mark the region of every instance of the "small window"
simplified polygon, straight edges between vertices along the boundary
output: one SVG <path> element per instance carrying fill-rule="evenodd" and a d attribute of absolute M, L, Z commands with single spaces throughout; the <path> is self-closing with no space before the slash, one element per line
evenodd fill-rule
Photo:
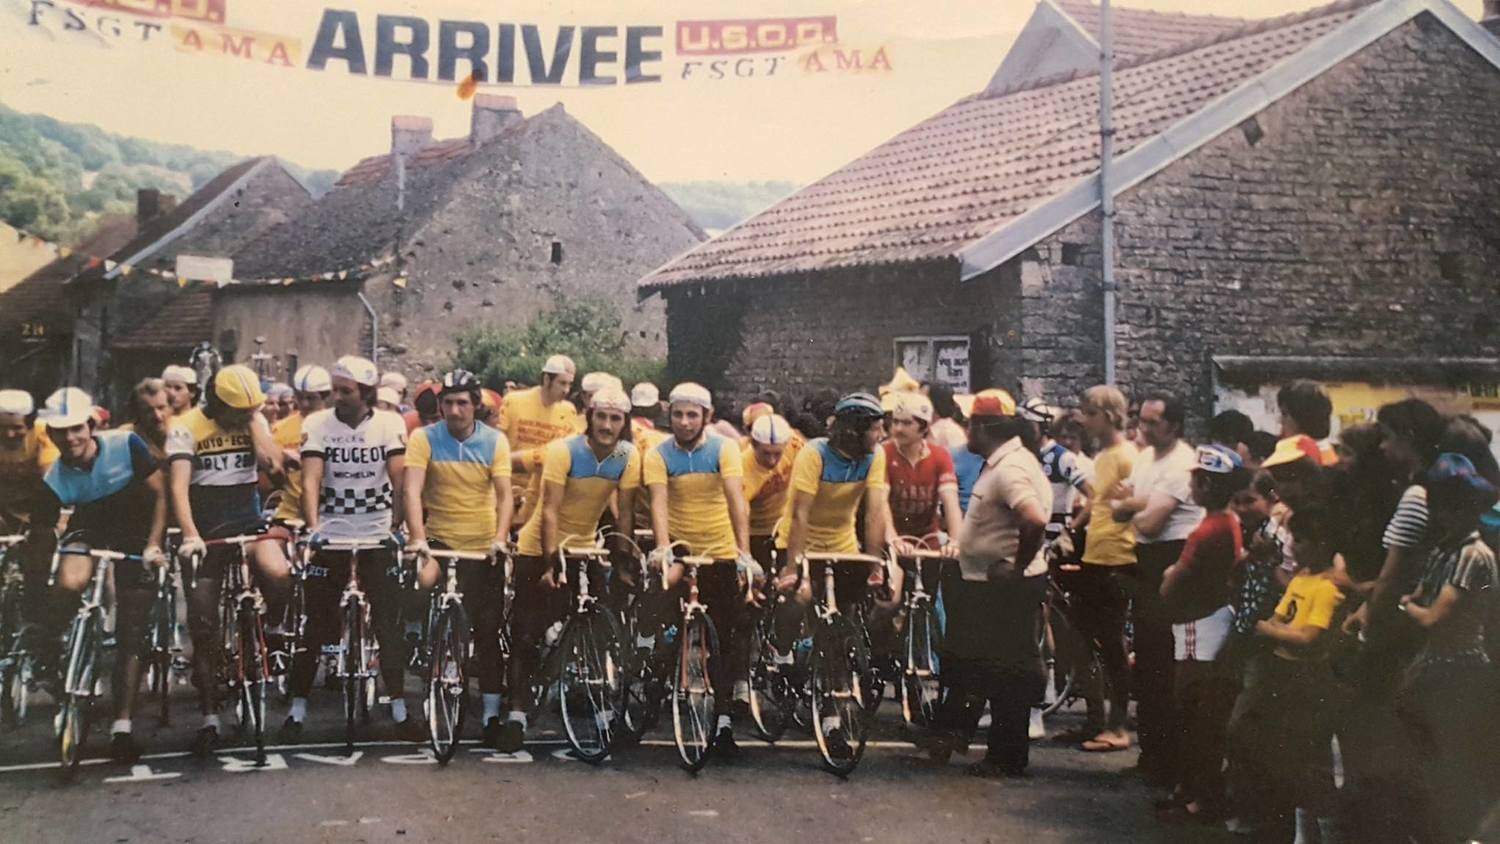
<path fill-rule="evenodd" d="M 1256 146 L 1265 134 L 1263 129 L 1256 118 L 1252 117 L 1242 123 L 1240 127 L 1243 134 L 1247 142 L 1251 146 Z"/>
<path fill-rule="evenodd" d="M 1450 251 L 1439 252 L 1438 259 L 1440 274 L 1443 279 L 1449 281 L 1463 281 L 1463 259 L 1461 253 Z"/>
<path fill-rule="evenodd" d="M 551 263 L 555 265 L 561 265 L 563 258 L 563 247 L 561 241 L 552 241 L 551 245 L 550 258 Z"/>
<path fill-rule="evenodd" d="M 1061 261 L 1064 266 L 1081 266 L 1083 258 L 1083 244 L 1079 243 L 1069 243 L 1065 242 L 1062 244 Z"/>

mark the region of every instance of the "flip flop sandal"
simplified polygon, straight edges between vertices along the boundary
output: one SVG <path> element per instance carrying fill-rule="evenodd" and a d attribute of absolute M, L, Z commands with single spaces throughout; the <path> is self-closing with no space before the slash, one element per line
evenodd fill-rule
<path fill-rule="evenodd" d="M 1094 738 L 1081 743 L 1080 748 L 1087 752 L 1099 753 L 1124 751 L 1130 748 L 1129 740 L 1103 739 Z"/>

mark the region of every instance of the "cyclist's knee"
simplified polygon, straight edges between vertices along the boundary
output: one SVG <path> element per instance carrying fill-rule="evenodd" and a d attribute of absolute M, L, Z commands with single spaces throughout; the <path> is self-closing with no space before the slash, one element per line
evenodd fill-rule
<path fill-rule="evenodd" d="M 89 556 L 75 555 L 65 555 L 60 558 L 55 585 L 61 590 L 77 594 L 83 592 L 88 584 L 92 571 L 92 560 Z"/>

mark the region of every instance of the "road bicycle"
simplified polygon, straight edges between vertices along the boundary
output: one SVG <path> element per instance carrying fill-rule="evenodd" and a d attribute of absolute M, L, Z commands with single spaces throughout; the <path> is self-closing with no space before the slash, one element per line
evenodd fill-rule
<path fill-rule="evenodd" d="M 897 658 L 900 672 L 899 689 L 903 719 L 908 726 L 927 727 L 935 722 L 941 702 L 942 689 L 940 679 L 939 653 L 941 649 L 942 631 L 935 610 L 935 596 L 927 591 L 924 564 L 933 563 L 941 564 L 943 553 L 926 548 L 923 540 L 909 537 L 903 537 L 913 548 L 912 552 L 900 555 L 899 562 L 911 561 L 911 585 L 905 592 L 903 607 L 904 623 L 897 642 Z"/>
<path fill-rule="evenodd" d="M 446 765 L 457 752 L 467 708 L 468 662 L 472 655 L 473 647 L 470 637 L 470 624 L 462 602 L 463 595 L 458 588 L 458 561 L 490 563 L 492 558 L 485 554 L 431 548 L 425 555 L 445 565 L 444 589 L 432 593 L 430 600 L 429 623 L 426 628 L 427 641 L 426 674 L 427 695 L 424 706 L 433 755 L 440 764 Z"/>
<path fill-rule="evenodd" d="M 359 579 L 358 566 L 360 554 L 378 551 L 391 551 L 399 554 L 399 545 L 393 537 L 380 540 L 313 540 L 314 550 L 349 554 L 349 575 L 339 603 L 341 630 L 333 674 L 342 686 L 346 727 L 345 738 L 346 750 L 352 753 L 358 725 L 368 725 L 376 700 L 376 683 L 379 661 L 379 643 L 374 629 L 372 607 Z"/>
<path fill-rule="evenodd" d="M 1062 563 L 1048 576 L 1046 598 L 1041 616 L 1039 643 L 1043 658 L 1046 687 L 1042 709 L 1044 717 L 1070 706 L 1079 700 L 1094 700 L 1102 708 L 1105 674 L 1096 649 L 1077 623 L 1077 614 L 1071 594 L 1060 580 L 1058 575 L 1079 572 L 1079 564 Z"/>
<path fill-rule="evenodd" d="M 810 680 L 813 709 L 814 737 L 826 769 L 842 777 L 848 777 L 857 766 L 865 749 L 871 712 L 869 682 L 872 673 L 868 634 L 855 613 L 846 614 L 840 610 L 836 594 L 835 569 L 839 566 L 888 566 L 888 560 L 871 555 L 812 552 L 803 555 L 799 562 L 803 581 L 813 584 L 811 568 L 812 563 L 823 563 L 822 594 L 814 602 Z M 850 605 L 857 608 L 862 601 Z"/>
<path fill-rule="evenodd" d="M 717 632 L 704 604 L 699 599 L 698 568 L 717 562 L 711 557 L 688 555 L 675 560 L 686 567 L 687 596 L 682 603 L 682 613 L 674 646 L 675 665 L 667 688 L 672 707 L 674 742 L 684 768 L 693 773 L 700 771 L 706 763 L 714 736 L 715 692 L 710 678 L 709 665 L 720 654 Z"/>
<path fill-rule="evenodd" d="M 286 604 L 276 631 L 279 635 L 271 635 L 269 660 L 271 675 L 279 695 L 286 699 L 289 695 L 289 683 L 292 664 L 298 654 L 305 652 L 308 619 L 306 609 L 306 584 L 309 561 L 309 552 L 304 521 L 289 518 L 278 523 L 291 534 L 284 542 L 289 568 L 290 579 Z"/>
<path fill-rule="evenodd" d="M 149 693 L 157 697 L 160 722 L 164 727 L 170 723 L 170 689 L 172 677 L 183 663 L 182 639 L 178 619 L 179 568 L 176 551 L 177 544 L 180 540 L 180 528 L 172 527 L 168 529 L 166 550 L 169 563 L 156 571 L 155 593 L 148 615 L 144 661 L 145 685 Z"/>
<path fill-rule="evenodd" d="M 265 627 L 266 604 L 263 595 L 254 582 L 250 568 L 250 547 L 258 542 L 278 541 L 279 537 L 262 531 L 206 540 L 205 546 L 229 546 L 237 549 L 237 559 L 226 565 L 219 600 L 219 628 L 221 651 L 220 669 L 232 692 L 242 736 L 248 734 L 255 744 L 255 765 L 262 766 L 266 763 L 265 742 L 266 702 L 271 674 Z M 194 553 L 189 570 L 195 572 L 201 562 Z"/>
<path fill-rule="evenodd" d="M 25 534 L 0 535 L 0 722 L 9 727 L 19 726 L 26 718 L 30 691 L 35 675 L 35 658 L 28 648 L 28 630 L 23 617 L 24 585 L 22 558 L 26 551 Z"/>
<path fill-rule="evenodd" d="M 625 634 L 619 620 L 592 592 L 591 568 L 601 572 L 608 562 L 609 550 L 598 546 L 577 547 L 578 537 L 565 537 L 559 549 L 559 585 L 566 588 L 572 578 L 575 588 L 556 645 L 557 692 L 561 717 L 569 743 L 578 759 L 597 764 L 610 754 L 617 735 L 627 729 L 624 716 L 627 663 L 624 654 Z"/>
<path fill-rule="evenodd" d="M 80 543 L 86 537 L 80 531 L 64 536 L 53 556 L 48 585 L 54 588 L 63 556 L 85 556 L 91 558 L 92 568 L 90 579 L 81 597 L 81 604 L 70 626 L 65 654 L 65 667 L 60 690 L 60 704 L 54 723 L 63 778 L 70 779 L 75 775 L 91 724 L 94 705 L 102 694 L 103 674 L 101 665 L 106 634 L 106 585 L 110 568 L 121 562 L 144 562 L 141 556 L 88 547 Z"/>
<path fill-rule="evenodd" d="M 665 659 L 670 655 L 665 633 L 658 622 L 643 617 L 647 604 L 643 598 L 653 590 L 665 590 L 665 572 L 648 570 L 645 544 L 654 543 L 654 533 L 647 529 L 636 529 L 633 538 L 618 532 L 606 533 L 602 539 L 618 538 L 631 550 L 637 582 L 621 607 L 622 649 L 626 663 L 622 694 L 624 727 L 615 738 L 615 744 L 638 741 L 658 723 L 666 697 L 666 688 L 671 669 Z M 611 589 L 624 588 L 617 569 Z"/>

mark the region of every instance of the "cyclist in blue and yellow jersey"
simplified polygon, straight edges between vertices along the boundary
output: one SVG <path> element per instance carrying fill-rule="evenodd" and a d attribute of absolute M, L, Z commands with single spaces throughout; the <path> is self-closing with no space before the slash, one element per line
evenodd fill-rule
<path fill-rule="evenodd" d="M 884 412 L 878 399 L 866 393 L 853 393 L 837 401 L 827 437 L 810 440 L 798 455 L 792 471 L 790 496 L 775 538 L 782 565 L 776 583 L 778 590 L 794 596 L 777 610 L 776 649 L 786 658 L 812 600 L 812 584 L 801 579 L 800 559 L 807 552 L 854 554 L 862 550 L 855 523 L 862 505 L 864 509 L 864 552 L 878 556 L 892 540 L 885 453 L 880 444 L 884 436 Z M 852 604 L 864 598 L 868 585 L 882 582 L 882 567 L 873 564 L 867 572 L 848 567 L 838 571 L 835 589 L 841 604 Z M 893 572 L 892 593 L 901 595 L 900 570 Z M 829 732 L 829 741 L 842 741 L 842 731 Z M 812 581 L 819 581 L 822 569 L 814 566 Z"/>
<path fill-rule="evenodd" d="M 407 551 L 418 558 L 418 584 L 425 590 L 438 584 L 442 570 L 437 560 L 427 555 L 429 547 L 491 555 L 489 562 L 458 560 L 458 585 L 472 629 L 486 743 L 493 745 L 498 734 L 503 678 L 499 638 L 503 609 L 504 569 L 500 561 L 508 552 L 513 509 L 510 449 L 505 435 L 475 419 L 481 402 L 481 385 L 476 375 L 461 369 L 444 374 L 438 393 L 443 420 L 414 430 L 408 444 L 405 463 Z"/>
<path fill-rule="evenodd" d="M 166 522 L 166 495 L 160 465 L 137 433 L 96 430 L 91 397 L 78 388 L 64 388 L 50 396 L 41 415 L 50 439 L 60 455 L 44 475 L 44 492 L 35 509 L 31 533 L 49 537 L 63 507 L 74 508 L 68 522 L 69 532 L 83 531 L 81 545 L 141 556 L 144 563 L 122 559 L 114 568 L 115 626 L 118 651 L 112 683 L 116 698 L 110 756 L 127 764 L 140 758 L 140 747 L 131 734 L 131 712 L 140 677 L 142 654 L 155 580 L 152 568 L 168 562 L 160 549 Z M 93 560 L 88 556 L 68 555 L 60 559 L 46 639 L 56 641 L 92 576 Z"/>
<path fill-rule="evenodd" d="M 730 678 L 746 676 L 748 626 L 744 625 L 746 601 L 739 576 L 759 579 L 762 570 L 749 553 L 748 509 L 743 494 L 743 463 L 738 443 L 710 433 L 714 407 L 708 389 L 691 382 L 677 385 L 669 395 L 671 436 L 646 454 L 643 466 L 645 486 L 650 490 L 652 523 L 656 546 L 651 557 L 655 566 L 669 565 L 671 541 L 684 542 L 692 555 L 710 557 L 723 564 L 701 568 L 698 578 L 699 594 L 718 633 L 719 656 L 710 663 L 711 682 L 719 689 L 735 688 L 735 696 L 716 695 L 715 702 L 718 717 L 713 745 L 717 753 L 730 758 L 737 753 L 730 712 L 732 702 L 748 702 L 748 687 L 729 683 Z M 682 564 L 668 566 L 669 597 L 674 602 L 684 591 Z"/>
<path fill-rule="evenodd" d="M 585 432 L 547 445 L 540 477 L 542 501 L 520 530 L 514 567 L 515 609 L 512 630 L 514 648 L 508 671 L 511 694 L 506 721 L 497 731 L 494 749 L 513 753 L 523 746 L 532 675 L 536 670 L 538 647 L 548 626 L 561 615 L 561 598 L 554 573 L 561 544 L 571 536 L 575 543 L 587 546 L 594 544 L 595 529 L 617 492 L 617 528 L 628 537 L 633 525 L 634 498 L 641 479 L 641 452 L 628 440 L 630 401 L 620 389 L 606 386 L 592 395 Z"/>
<path fill-rule="evenodd" d="M 219 602 L 226 565 L 234 565 L 240 549 L 230 546 L 205 547 L 203 536 L 232 535 L 256 528 L 261 518 L 257 469 L 262 464 L 278 475 L 281 459 L 268 423 L 259 411 L 266 399 L 255 372 L 242 364 L 223 367 L 214 377 L 205 403 L 172 420 L 165 449 L 170 464 L 170 486 L 173 514 L 183 534 L 179 550 L 184 557 L 201 553 L 202 561 L 188 590 L 190 631 L 194 642 L 194 668 L 204 722 L 195 739 L 195 752 L 207 753 L 217 744 L 219 731 L 219 663 L 221 646 Z M 280 542 L 259 542 L 252 545 L 255 576 L 270 601 L 282 600 L 289 585 L 289 569 Z"/>

